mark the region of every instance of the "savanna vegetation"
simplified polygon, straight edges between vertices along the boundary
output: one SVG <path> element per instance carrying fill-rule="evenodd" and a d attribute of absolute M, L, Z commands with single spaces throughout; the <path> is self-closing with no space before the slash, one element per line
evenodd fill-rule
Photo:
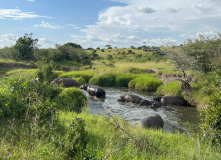
<path fill-rule="evenodd" d="M 221 86 L 220 78 L 221 74 L 221 34 L 214 37 L 200 37 L 199 39 L 189 40 L 178 46 L 170 43 L 166 46 L 154 47 L 143 46 L 136 48 L 132 46 L 128 48 L 113 48 L 108 44 L 106 49 L 94 48 L 83 49 L 79 44 L 69 43 L 58 45 L 54 48 L 40 49 L 37 44 L 38 40 L 32 38 L 32 34 L 27 34 L 19 38 L 14 46 L 0 48 L 0 72 L 1 76 L 0 85 L 0 114 L 1 124 L 0 133 L 1 141 L 0 159 L 201 159 L 220 159 L 221 153 Z M 133 126 L 128 122 L 113 115 L 99 116 L 88 113 L 88 105 L 87 98 L 80 89 L 72 87 L 68 89 L 58 85 L 51 85 L 50 82 L 56 77 L 61 78 L 74 78 L 81 84 L 87 83 L 101 86 L 116 87 L 128 87 L 132 89 L 154 92 L 159 95 L 176 95 L 184 98 L 201 112 L 200 131 L 192 133 L 192 137 L 179 133 L 166 133 L 162 130 L 144 129 L 138 126 Z"/>

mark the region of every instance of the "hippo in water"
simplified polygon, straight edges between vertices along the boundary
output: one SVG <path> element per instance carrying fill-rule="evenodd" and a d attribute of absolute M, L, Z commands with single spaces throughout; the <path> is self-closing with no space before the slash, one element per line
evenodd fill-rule
<path fill-rule="evenodd" d="M 105 90 L 102 88 L 98 86 L 94 85 L 91 85 L 85 84 L 81 86 L 80 85 L 80 89 L 85 89 L 83 90 L 87 91 L 90 96 L 95 96 L 99 98 L 105 98 L 106 94 Z"/>
<path fill-rule="evenodd" d="M 144 100 L 140 97 L 136 95 L 130 94 L 124 94 L 126 95 L 121 95 L 118 99 L 118 101 L 122 101 L 135 103 L 139 103 Z"/>
<path fill-rule="evenodd" d="M 56 78 L 50 83 L 53 84 L 63 84 L 63 87 L 67 88 L 70 87 L 79 87 L 79 83 L 75 80 L 71 78 Z"/>
<path fill-rule="evenodd" d="M 154 128 L 158 129 L 163 128 L 164 122 L 160 115 L 156 114 L 152 114 L 154 115 L 150 115 L 142 119 L 141 122 L 142 127 L 147 128 Z"/>
<path fill-rule="evenodd" d="M 163 105 L 159 102 L 149 101 L 142 98 L 136 95 L 130 94 L 124 94 L 126 95 L 121 95 L 118 99 L 118 101 L 122 101 L 136 103 L 140 105 L 141 106 L 150 106 L 152 108 L 158 108 L 162 106 Z"/>
<path fill-rule="evenodd" d="M 186 100 L 177 96 L 157 96 L 153 98 L 154 101 L 159 102 L 160 102 L 164 105 L 169 105 L 167 104 L 172 105 L 187 106 L 188 104 Z"/>

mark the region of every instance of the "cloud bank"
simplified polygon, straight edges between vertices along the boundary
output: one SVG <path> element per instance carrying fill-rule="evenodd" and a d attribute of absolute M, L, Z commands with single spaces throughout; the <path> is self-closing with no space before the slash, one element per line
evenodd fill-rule
<path fill-rule="evenodd" d="M 126 6 L 115 6 L 107 8 L 105 11 L 99 13 L 98 20 L 92 25 L 87 25 L 84 29 L 80 30 L 87 36 L 74 38 L 72 34 L 73 41 L 77 40 L 81 42 L 81 45 L 89 47 L 104 46 L 108 44 L 119 47 L 142 46 L 144 41 L 148 45 L 162 45 L 165 40 L 181 43 L 188 38 L 195 38 L 199 33 L 208 36 L 214 35 L 220 31 L 221 25 L 221 12 L 220 1 L 216 0 L 200 0 L 202 1 L 194 0 L 169 0 L 165 1 L 161 0 L 111 0 L 117 2 L 124 3 Z M 83 42 L 87 39 L 87 43 Z"/>

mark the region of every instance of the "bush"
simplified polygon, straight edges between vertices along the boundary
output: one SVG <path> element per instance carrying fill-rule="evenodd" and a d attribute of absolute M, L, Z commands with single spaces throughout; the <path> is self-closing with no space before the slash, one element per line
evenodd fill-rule
<path fill-rule="evenodd" d="M 165 84 L 161 86 L 157 89 L 156 93 L 160 95 L 173 95 L 183 97 L 183 92 L 180 88 L 180 81 L 176 81 L 172 82 Z"/>
<path fill-rule="evenodd" d="M 39 115 L 40 118 L 46 118 L 51 116 L 52 112 L 56 109 L 57 105 L 54 101 L 55 97 L 61 92 L 61 88 L 55 86 L 50 85 L 46 82 L 40 83 L 39 81 L 35 81 L 28 79 L 20 79 L 14 80 L 13 78 L 9 78 L 1 81 L 0 88 L 0 118 L 4 118 L 2 117 L 9 118 L 23 118 L 27 115 L 31 116 L 30 117 L 34 116 Z M 29 114 L 26 113 L 28 112 Z"/>
<path fill-rule="evenodd" d="M 207 107 L 201 110 L 201 114 L 202 118 L 201 118 L 203 123 L 202 123 L 201 127 L 207 137 L 208 138 L 212 138 L 213 142 L 221 144 L 221 85 L 218 87 L 213 86 L 213 93 L 210 97 Z"/>
<path fill-rule="evenodd" d="M 112 73 L 104 73 L 106 74 L 102 74 L 94 77 L 88 82 L 91 84 L 102 86 L 106 86 L 111 87 L 115 86 L 115 82 L 116 74 Z"/>
<path fill-rule="evenodd" d="M 137 77 L 136 76 L 132 74 L 121 74 L 117 76 L 115 80 L 115 86 L 120 87 L 128 87 L 129 82 L 133 79 Z"/>
<path fill-rule="evenodd" d="M 72 87 L 70 88 L 66 88 L 58 95 L 58 99 L 57 100 L 62 110 L 63 109 L 74 110 L 76 106 L 77 107 L 81 107 L 85 105 L 87 100 L 87 97 L 83 94 L 82 90 L 81 90 L 77 88 Z"/>
<path fill-rule="evenodd" d="M 149 75 L 150 76 L 144 76 L 136 78 L 130 81 L 129 86 L 130 88 L 134 88 L 138 90 L 142 90 L 150 92 L 152 92 L 156 91 L 158 87 L 162 85 L 163 83 L 162 81 L 156 78 Z"/>
<path fill-rule="evenodd" d="M 80 77 L 81 78 L 75 78 L 75 80 L 80 84 L 78 85 L 86 84 L 86 83 L 85 79 Z"/>
<path fill-rule="evenodd" d="M 74 157 L 72 158 L 81 157 L 82 159 L 83 150 L 86 148 L 87 140 L 88 142 L 87 137 L 88 133 L 87 132 L 85 129 L 85 120 L 81 118 L 77 118 L 77 116 L 70 126 L 69 133 L 68 132 L 69 138 L 69 149 L 67 153 L 69 157 Z"/>

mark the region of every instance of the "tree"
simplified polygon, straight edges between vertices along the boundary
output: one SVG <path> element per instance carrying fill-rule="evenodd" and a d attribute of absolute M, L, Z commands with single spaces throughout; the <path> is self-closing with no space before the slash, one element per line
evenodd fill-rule
<path fill-rule="evenodd" d="M 16 42 L 15 46 L 14 46 L 17 51 L 18 51 L 18 55 L 17 55 L 16 59 L 21 60 L 33 60 L 34 51 L 37 47 L 37 45 L 38 39 L 33 39 L 32 36 L 33 34 L 32 33 L 28 34 L 26 33 L 24 36 L 19 38 Z"/>
<path fill-rule="evenodd" d="M 221 69 L 221 46 L 221 34 L 218 34 L 218 35 L 212 38 L 205 37 L 201 35 L 200 35 L 199 39 L 197 39 L 191 40 L 189 38 L 185 44 L 184 42 L 184 46 L 182 46 L 184 52 L 188 55 L 197 59 L 201 68 L 199 69 L 203 72 L 206 73 L 212 70 L 214 70 Z"/>
<path fill-rule="evenodd" d="M 63 46 L 62 44 L 63 47 L 74 48 L 81 48 L 82 50 L 82 46 L 78 44 L 69 42 L 67 44 L 66 42 Z"/>
<path fill-rule="evenodd" d="M 112 46 L 108 44 L 104 46 L 108 48 L 106 49 L 112 49 Z"/>
<path fill-rule="evenodd" d="M 132 49 L 137 49 L 133 46 L 129 47 Z"/>
<path fill-rule="evenodd" d="M 191 79 L 192 81 L 193 74 L 187 75 L 186 71 L 190 69 L 190 70 L 194 71 L 199 70 L 199 63 L 197 58 L 189 56 L 183 52 L 182 48 L 181 48 L 177 46 L 173 46 L 170 48 L 170 52 L 167 55 L 168 58 L 172 61 L 176 68 L 182 72 L 182 77 L 180 78 L 174 78 L 174 80 L 177 80 L 181 82 L 181 89 L 185 91 L 183 92 L 187 95 L 191 93 L 192 89 L 190 85 Z"/>

